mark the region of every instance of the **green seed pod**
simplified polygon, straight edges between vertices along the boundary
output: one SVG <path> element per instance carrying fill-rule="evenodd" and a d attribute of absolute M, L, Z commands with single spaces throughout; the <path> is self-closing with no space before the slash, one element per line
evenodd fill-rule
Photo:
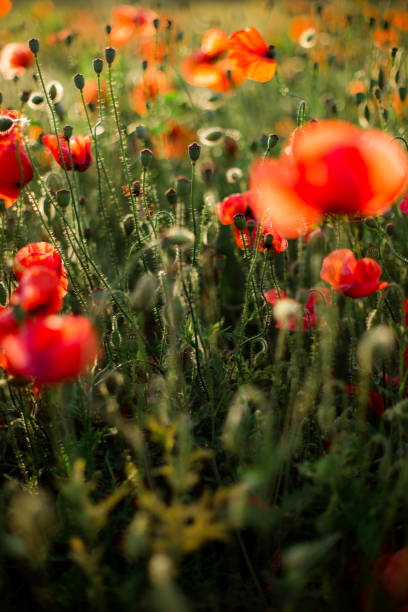
<path fill-rule="evenodd" d="M 61 189 L 56 192 L 56 197 L 58 205 L 62 208 L 67 208 L 70 202 L 70 194 L 69 190 L 65 189 Z"/>
<path fill-rule="evenodd" d="M 191 160 L 193 164 L 199 159 L 201 150 L 201 146 L 196 142 L 194 142 L 188 146 L 188 151 L 190 159 Z"/>
<path fill-rule="evenodd" d="M 79 73 L 77 73 L 74 77 L 74 83 L 77 88 L 77 89 L 82 91 L 85 85 L 85 80 L 83 75 Z"/>
<path fill-rule="evenodd" d="M 273 248 L 273 235 L 270 233 L 269 233 L 263 236 L 263 245 L 266 250 L 269 250 Z"/>
<path fill-rule="evenodd" d="M 69 141 L 72 136 L 73 132 L 73 127 L 69 125 L 65 125 L 67 126 L 64 126 L 63 131 L 64 139 L 68 141 Z"/>
<path fill-rule="evenodd" d="M 234 215 L 233 219 L 235 227 L 240 231 L 244 230 L 246 226 L 246 222 L 245 215 L 241 213 L 238 213 Z"/>
<path fill-rule="evenodd" d="M 146 127 L 143 125 L 137 125 L 135 129 L 135 133 L 137 138 L 144 141 L 145 140 L 147 135 L 146 132 Z"/>
<path fill-rule="evenodd" d="M 9 117 L 5 116 L 1 116 L 3 117 L 0 117 L 0 132 L 3 133 L 8 131 L 13 125 L 13 120 Z"/>
<path fill-rule="evenodd" d="M 267 149 L 269 150 L 275 147 L 279 140 L 279 136 L 276 134 L 271 134 L 268 136 L 267 143 Z"/>
<path fill-rule="evenodd" d="M 177 195 L 181 197 L 186 196 L 190 194 L 191 186 L 191 180 L 186 177 L 182 176 L 177 178 L 176 177 L 175 186 Z"/>
<path fill-rule="evenodd" d="M 36 38 L 31 38 L 28 43 L 30 50 L 34 56 L 37 56 L 38 52 L 39 52 L 40 46 L 39 40 Z"/>
<path fill-rule="evenodd" d="M 105 58 L 109 66 L 114 62 L 116 55 L 116 49 L 112 47 L 109 47 L 105 48 Z"/>
<path fill-rule="evenodd" d="M 103 70 L 104 63 L 103 59 L 99 58 L 95 58 L 93 61 L 93 68 L 96 74 L 99 75 Z"/>
<path fill-rule="evenodd" d="M 147 149 L 143 149 L 140 153 L 140 158 L 142 167 L 146 169 L 146 168 L 150 167 L 153 158 L 153 154 L 151 150 L 146 148 Z"/>

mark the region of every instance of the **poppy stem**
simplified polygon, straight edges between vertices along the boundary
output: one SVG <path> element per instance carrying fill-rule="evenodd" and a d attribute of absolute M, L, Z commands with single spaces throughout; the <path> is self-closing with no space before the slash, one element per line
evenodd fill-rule
<path fill-rule="evenodd" d="M 194 200 L 195 176 L 195 162 L 191 162 L 191 180 L 190 201 L 191 213 L 192 217 L 194 237 L 193 251 L 192 266 L 196 266 L 197 262 L 196 261 L 197 237 L 197 227 L 195 211 Z"/>

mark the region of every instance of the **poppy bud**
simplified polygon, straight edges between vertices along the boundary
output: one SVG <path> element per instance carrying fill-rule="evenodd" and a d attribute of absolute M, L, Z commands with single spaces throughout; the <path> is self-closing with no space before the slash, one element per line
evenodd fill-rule
<path fill-rule="evenodd" d="M 85 85 L 85 80 L 83 75 L 79 73 L 77 73 L 74 77 L 74 83 L 77 88 L 78 89 L 82 91 Z"/>
<path fill-rule="evenodd" d="M 379 88 L 376 88 L 374 92 L 374 94 L 377 100 L 381 100 L 381 92 Z"/>
<path fill-rule="evenodd" d="M 157 278 L 150 274 L 145 274 L 139 279 L 131 296 L 131 303 L 134 308 L 139 311 L 149 311 L 153 306 L 155 301 L 156 291 L 158 284 Z"/>
<path fill-rule="evenodd" d="M 3 100 L 3 95 L 0 91 L 0 106 L 2 104 Z"/>
<path fill-rule="evenodd" d="M 114 62 L 116 54 L 116 49 L 112 47 L 109 47 L 105 48 L 105 58 L 109 66 Z"/>
<path fill-rule="evenodd" d="M 235 227 L 240 231 L 244 230 L 246 226 L 246 222 L 245 215 L 241 213 L 236 213 L 233 218 Z"/>
<path fill-rule="evenodd" d="M 73 127 L 69 125 L 65 125 L 67 126 L 64 126 L 63 131 L 64 139 L 68 141 L 71 137 L 73 133 Z"/>
<path fill-rule="evenodd" d="M 194 164 L 199 159 L 200 155 L 201 149 L 200 145 L 196 142 L 194 142 L 188 146 L 188 151 L 190 159 L 193 163 Z"/>
<path fill-rule="evenodd" d="M 270 250 L 273 246 L 273 235 L 269 233 L 263 236 L 263 245 L 266 250 Z"/>
<path fill-rule="evenodd" d="M 181 176 L 177 178 L 175 183 L 176 185 L 176 191 L 178 196 L 185 196 L 189 195 L 191 187 L 191 180 L 186 177 Z"/>
<path fill-rule="evenodd" d="M 356 103 L 358 105 L 359 105 L 363 102 L 365 98 L 365 94 L 362 92 L 358 92 L 355 97 Z"/>
<path fill-rule="evenodd" d="M 279 140 L 279 136 L 276 134 L 271 134 L 268 136 L 267 143 L 267 149 L 269 150 L 275 147 Z"/>
<path fill-rule="evenodd" d="M 403 102 L 404 102 L 406 98 L 407 92 L 407 88 L 405 87 L 400 87 L 398 90 L 399 97 L 402 103 Z"/>
<path fill-rule="evenodd" d="M 108 34 L 110 34 L 112 29 L 111 25 L 107 24 L 105 27 L 106 34 L 110 35 Z"/>
<path fill-rule="evenodd" d="M 190 231 L 184 228 L 173 227 L 165 233 L 162 242 L 164 248 L 174 246 L 178 246 L 182 248 L 190 246 L 194 241 L 194 234 Z"/>
<path fill-rule="evenodd" d="M 65 110 L 63 106 L 60 102 L 58 102 L 54 104 L 54 110 L 57 115 L 61 121 L 64 118 L 65 114 Z"/>
<path fill-rule="evenodd" d="M 147 149 L 143 149 L 140 153 L 140 158 L 142 166 L 144 169 L 148 168 L 151 164 L 153 158 L 153 154 L 151 150 L 146 148 Z"/>
<path fill-rule="evenodd" d="M 80 196 L 79 199 L 79 204 L 80 206 L 84 206 L 86 203 L 86 198 L 84 196 Z"/>
<path fill-rule="evenodd" d="M 13 120 L 9 117 L 7 116 L 4 116 L 0 117 L 0 131 L 1 133 L 6 132 L 11 128 L 13 124 Z"/>
<path fill-rule="evenodd" d="M 40 44 L 38 39 L 34 38 L 31 38 L 28 43 L 30 50 L 34 56 L 37 56 L 38 53 L 40 48 Z"/>
<path fill-rule="evenodd" d="M 63 189 L 61 189 L 56 192 L 56 197 L 58 205 L 62 207 L 60 208 L 65 208 L 69 205 L 70 201 L 70 194 L 69 190 Z"/>
<path fill-rule="evenodd" d="M 372 228 L 376 228 L 377 226 L 375 218 L 373 216 L 369 216 L 364 221 L 366 226 Z"/>
<path fill-rule="evenodd" d="M 159 18 L 155 18 L 153 21 L 153 25 L 156 31 L 158 30 L 160 23 L 160 22 Z"/>
<path fill-rule="evenodd" d="M 388 223 L 386 226 L 386 233 L 391 236 L 392 235 L 393 235 L 395 229 L 395 225 L 392 223 Z"/>
<path fill-rule="evenodd" d="M 135 131 L 136 137 L 141 140 L 146 140 L 146 127 L 143 125 L 138 125 L 137 127 L 136 125 Z"/>
<path fill-rule="evenodd" d="M 134 232 L 135 228 L 135 221 L 133 215 L 134 214 L 129 214 L 123 218 L 123 224 L 124 230 L 126 235 L 129 236 Z"/>
<path fill-rule="evenodd" d="M 173 188 L 168 188 L 170 189 L 166 190 L 165 194 L 169 204 L 171 205 L 175 205 L 177 202 L 177 193 L 175 189 Z"/>
<path fill-rule="evenodd" d="M 0 199 L 0 214 L 5 213 L 6 209 L 6 207 L 4 199 Z"/>
<path fill-rule="evenodd" d="M 247 228 L 249 233 L 252 234 L 252 233 L 256 228 L 256 221 L 252 219 L 249 219 L 247 222 Z"/>
<path fill-rule="evenodd" d="M 147 60 L 143 60 L 142 63 L 142 70 L 145 71 L 147 70 L 148 64 Z"/>
<path fill-rule="evenodd" d="M 7 292 L 3 283 L 0 283 L 0 304 L 4 306 L 6 304 L 7 300 Z"/>
<path fill-rule="evenodd" d="M 96 74 L 98 75 L 102 72 L 104 64 L 103 59 L 99 58 L 95 58 L 93 61 L 93 68 Z"/>
<path fill-rule="evenodd" d="M 44 104 L 44 96 L 43 96 L 40 94 L 32 94 L 30 98 L 30 102 L 33 107 L 38 107 Z"/>
<path fill-rule="evenodd" d="M 23 90 L 20 95 L 20 101 L 24 104 L 27 102 L 30 96 L 30 92 L 26 90 Z"/>
<path fill-rule="evenodd" d="M 393 47 L 391 50 L 391 55 L 394 60 L 398 51 L 398 48 L 397 47 Z"/>
<path fill-rule="evenodd" d="M 385 76 L 383 71 L 381 67 L 378 74 L 378 82 L 379 88 L 382 90 L 384 88 L 385 80 Z"/>

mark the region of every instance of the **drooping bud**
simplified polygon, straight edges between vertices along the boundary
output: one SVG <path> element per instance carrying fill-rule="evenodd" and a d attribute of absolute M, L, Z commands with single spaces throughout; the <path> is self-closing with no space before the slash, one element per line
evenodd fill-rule
<path fill-rule="evenodd" d="M 95 58 L 93 61 L 93 68 L 96 74 L 98 75 L 102 72 L 104 64 L 104 63 L 103 59 L 99 58 Z"/>
<path fill-rule="evenodd" d="M 109 66 L 114 62 L 116 54 L 116 49 L 112 47 L 109 47 L 105 48 L 105 58 Z"/>
<path fill-rule="evenodd" d="M 37 56 L 38 52 L 39 52 L 40 46 L 39 40 L 36 38 L 31 38 L 28 43 L 30 50 L 34 56 Z"/>
<path fill-rule="evenodd" d="M 85 85 L 85 80 L 83 75 L 79 73 L 77 73 L 74 77 L 74 83 L 77 88 L 78 89 L 82 91 Z"/>
<path fill-rule="evenodd" d="M 196 142 L 194 142 L 188 146 L 188 151 L 190 159 L 194 165 L 198 158 L 199 160 L 201 150 L 201 146 Z"/>

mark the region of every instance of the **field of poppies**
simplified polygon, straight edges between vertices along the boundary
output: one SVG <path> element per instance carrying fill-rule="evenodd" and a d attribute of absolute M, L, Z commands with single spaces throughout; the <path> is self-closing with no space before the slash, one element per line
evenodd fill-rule
<path fill-rule="evenodd" d="M 343 612 L 408 612 L 408 11 L 405 1 L 361 0 L 193 3 L 160 2 L 133 3 L 0 0 L 0 610 L 6 612 L 61 610 L 179 612 L 198 611 Z"/>

